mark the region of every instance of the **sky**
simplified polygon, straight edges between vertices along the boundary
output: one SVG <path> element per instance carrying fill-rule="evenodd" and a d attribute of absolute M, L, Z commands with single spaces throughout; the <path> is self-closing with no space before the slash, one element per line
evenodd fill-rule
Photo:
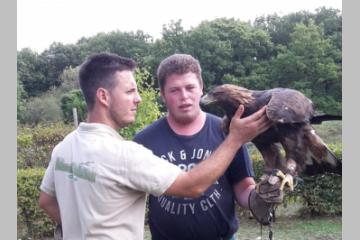
<path fill-rule="evenodd" d="M 125 32 L 141 30 L 155 38 L 160 38 L 163 25 L 169 24 L 172 20 L 176 21 L 180 19 L 185 30 L 195 27 L 202 21 L 222 17 L 239 19 L 243 21 L 253 21 L 256 17 L 276 13 L 281 16 L 303 10 L 314 12 L 316 8 L 324 6 L 342 10 L 342 0 L 181 0 L 175 1 L 165 0 L 49 0 L 17 0 L 17 50 L 27 47 L 39 53 L 48 48 L 52 42 L 60 42 L 64 44 L 75 44 L 81 37 L 91 37 L 101 32 L 121 31 Z"/>

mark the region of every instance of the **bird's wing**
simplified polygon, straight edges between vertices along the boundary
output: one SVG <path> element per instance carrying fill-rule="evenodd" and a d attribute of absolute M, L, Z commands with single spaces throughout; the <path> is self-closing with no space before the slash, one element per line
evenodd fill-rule
<path fill-rule="evenodd" d="M 298 91 L 290 89 L 273 89 L 272 96 L 267 106 L 267 116 L 272 120 L 276 122 L 284 123 L 288 123 L 307 122 L 311 118 L 314 113 L 313 104 L 311 100 Z"/>

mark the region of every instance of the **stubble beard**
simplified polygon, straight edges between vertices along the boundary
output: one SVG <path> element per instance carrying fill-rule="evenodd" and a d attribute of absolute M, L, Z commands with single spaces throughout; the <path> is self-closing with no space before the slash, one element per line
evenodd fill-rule
<path fill-rule="evenodd" d="M 170 114 L 172 119 L 177 123 L 181 125 L 186 125 L 192 123 L 200 114 L 200 109 L 198 109 L 189 114 L 184 114 L 180 113 L 176 114 L 168 113 Z"/>
<path fill-rule="evenodd" d="M 125 121 L 125 119 L 121 117 L 121 115 L 117 112 L 111 104 L 109 111 L 110 117 L 111 119 L 120 129 L 126 127 L 131 124 L 135 122 L 135 119 L 134 119 L 130 121 Z"/>

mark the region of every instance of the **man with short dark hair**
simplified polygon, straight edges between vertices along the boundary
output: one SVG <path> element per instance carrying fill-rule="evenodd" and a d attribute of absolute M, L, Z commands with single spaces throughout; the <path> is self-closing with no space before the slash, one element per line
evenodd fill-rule
<path fill-rule="evenodd" d="M 139 95 L 134 77 L 135 61 L 108 53 L 100 53 L 89 57 L 81 66 L 79 76 L 81 88 L 85 97 L 88 110 L 87 122 L 80 123 L 79 127 L 64 138 L 53 150 L 50 162 L 40 187 L 41 191 L 39 199 L 39 204 L 51 218 L 61 225 L 64 239 L 143 239 L 145 204 L 146 192 L 155 196 L 168 195 L 183 197 L 198 197 L 214 182 L 221 176 L 230 164 L 238 149 L 245 143 L 269 127 L 269 122 L 263 109 L 249 117 L 240 119 L 244 109 L 240 106 L 231 122 L 229 136 L 213 152 L 209 158 L 188 172 L 184 172 L 179 168 L 156 156 L 149 150 L 134 142 L 124 140 L 117 131 L 135 121 L 137 107 L 141 100 Z"/>

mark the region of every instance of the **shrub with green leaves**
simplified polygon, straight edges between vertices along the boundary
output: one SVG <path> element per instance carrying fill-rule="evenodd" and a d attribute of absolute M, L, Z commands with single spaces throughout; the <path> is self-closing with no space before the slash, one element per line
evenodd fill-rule
<path fill-rule="evenodd" d="M 303 205 L 301 212 L 302 215 L 309 215 L 313 216 L 318 215 L 338 215 L 342 213 L 342 176 L 337 174 L 327 173 L 311 176 L 301 176 L 303 182 L 298 184 L 295 188 L 294 192 L 287 192 L 284 199 L 284 206 L 293 202 L 300 201 Z M 252 152 L 251 156 L 253 160 L 253 166 L 255 174 L 255 179 L 257 182 L 263 173 L 264 162 L 260 154 L 255 152 Z M 341 149 L 342 145 L 340 142 L 336 144 L 330 144 L 329 147 L 340 160 L 342 152 Z"/>
<path fill-rule="evenodd" d="M 327 215 L 338 215 L 342 213 L 342 180 L 341 175 L 334 174 L 330 173 L 325 174 L 317 175 L 309 177 L 303 177 L 304 183 L 298 185 L 296 190 L 301 197 L 304 205 L 302 209 L 302 215 L 320 216 Z"/>
<path fill-rule="evenodd" d="M 61 121 L 63 117 L 57 98 L 53 95 L 51 91 L 40 96 L 31 98 L 27 100 L 24 104 L 24 108 L 22 111 L 21 118 L 18 120 L 21 120 L 21 123 L 30 125 L 35 126 L 41 123 L 49 123 Z"/>
<path fill-rule="evenodd" d="M 41 239 L 41 237 L 50 236 L 54 228 L 54 224 L 38 206 L 39 187 L 46 168 L 27 168 L 25 169 L 19 169 L 17 173 L 18 205 L 18 236 L 31 237 L 34 239 Z M 341 176 L 332 174 L 324 174 L 304 178 L 304 183 L 297 186 L 294 192 L 287 194 L 284 200 L 284 206 L 295 201 L 299 201 L 304 205 L 301 211 L 302 215 L 326 215 L 341 214 L 342 206 Z M 257 181 L 262 174 L 264 163 L 259 154 L 252 153 L 253 162 L 255 174 L 255 178 Z M 29 135 L 24 134 L 21 140 L 17 140 L 24 146 L 28 146 L 32 141 Z M 240 208 L 240 215 L 249 216 L 248 211 Z M 334 151 L 338 156 L 341 155 L 341 151 Z"/>
<path fill-rule="evenodd" d="M 45 172 L 45 168 L 29 168 L 27 169 L 21 169 L 17 170 L 17 204 L 18 212 L 17 210 L 18 230 L 18 238 L 35 239 L 43 239 L 44 237 L 48 237 L 52 235 L 54 227 L 54 223 L 38 205 L 39 193 L 39 188 L 42 179 Z"/>
<path fill-rule="evenodd" d="M 70 125 L 66 125 L 62 123 L 55 123 L 53 124 L 46 124 L 48 125 L 40 124 L 35 127 L 21 126 L 18 127 L 17 144 L 17 164 L 18 168 L 35 167 L 47 167 L 48 163 L 50 160 L 52 149 L 69 133 L 75 128 Z"/>

